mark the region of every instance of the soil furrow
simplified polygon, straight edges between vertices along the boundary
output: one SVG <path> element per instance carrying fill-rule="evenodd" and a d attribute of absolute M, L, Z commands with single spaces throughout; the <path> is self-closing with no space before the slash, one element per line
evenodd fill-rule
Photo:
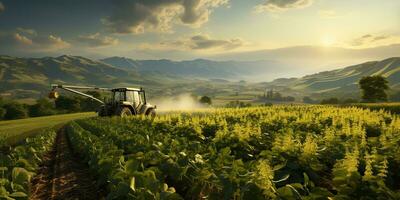
<path fill-rule="evenodd" d="M 78 156 L 74 155 L 71 149 L 65 133 L 62 128 L 58 133 L 56 137 L 55 143 L 51 151 L 43 158 L 43 162 L 37 175 L 33 178 L 32 182 L 31 195 L 30 199 L 34 200 L 39 199 L 103 199 L 100 195 L 103 192 L 98 191 L 96 187 L 96 180 L 89 174 L 88 166 L 84 163 L 82 163 Z"/>

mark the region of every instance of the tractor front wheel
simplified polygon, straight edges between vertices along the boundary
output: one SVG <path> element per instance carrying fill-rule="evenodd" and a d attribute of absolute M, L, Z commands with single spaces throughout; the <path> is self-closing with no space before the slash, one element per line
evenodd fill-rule
<path fill-rule="evenodd" d="M 101 117 L 107 116 L 107 113 L 105 107 L 101 107 L 98 112 L 98 116 Z"/>
<path fill-rule="evenodd" d="M 121 117 L 127 117 L 132 115 L 132 113 L 130 109 L 126 107 L 122 107 L 118 109 L 116 113 L 116 115 L 120 116 Z"/>

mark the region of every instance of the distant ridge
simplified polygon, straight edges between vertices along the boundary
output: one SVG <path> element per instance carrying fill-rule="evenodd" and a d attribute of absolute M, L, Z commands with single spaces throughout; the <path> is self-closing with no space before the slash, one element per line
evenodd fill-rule
<path fill-rule="evenodd" d="M 373 61 L 347 67 L 340 69 L 322 72 L 295 79 L 276 79 L 271 84 L 282 85 L 298 90 L 323 93 L 324 92 L 350 92 L 358 89 L 358 82 L 363 76 L 380 75 L 386 77 L 390 85 L 394 89 L 400 89 L 400 57 L 393 57 L 379 61 Z"/>
<path fill-rule="evenodd" d="M 48 92 L 50 83 L 63 83 L 85 85 L 93 85 L 106 87 L 139 85 L 154 89 L 158 95 L 164 94 L 174 94 L 177 88 L 181 91 L 190 92 L 194 90 L 203 91 L 204 87 L 209 87 L 215 92 L 231 87 L 237 87 L 238 82 L 243 77 L 264 77 L 266 80 L 254 85 L 268 86 L 282 86 L 294 91 L 299 91 L 299 94 L 316 93 L 325 93 L 330 95 L 352 93 L 358 92 L 358 82 L 363 76 L 381 75 L 387 78 L 392 89 L 400 90 L 400 57 L 394 57 L 379 61 L 372 61 L 335 70 L 327 71 L 309 75 L 299 78 L 280 78 L 268 83 L 265 73 L 274 70 L 274 66 L 280 65 L 272 61 L 239 62 L 235 61 L 214 61 L 202 59 L 187 61 L 155 60 L 133 60 L 128 58 L 118 57 L 107 58 L 99 61 L 79 56 L 64 55 L 57 57 L 29 58 L 22 58 L 0 55 L 0 95 L 8 95 L 20 98 L 38 98 Z M 284 66 L 278 70 L 289 71 Z M 247 85 L 254 84 L 247 81 Z"/>
<path fill-rule="evenodd" d="M 140 73 L 146 73 L 153 72 L 151 73 L 171 74 L 180 76 L 193 77 L 207 79 L 244 79 L 247 77 L 263 75 L 265 79 L 271 79 L 282 73 L 289 67 L 283 64 L 273 61 L 259 60 L 261 61 L 216 61 L 204 59 L 199 59 L 184 61 L 173 61 L 165 59 L 157 60 L 135 60 L 123 57 L 111 57 L 100 60 L 103 62 L 123 69 L 130 69 L 138 71 Z"/>

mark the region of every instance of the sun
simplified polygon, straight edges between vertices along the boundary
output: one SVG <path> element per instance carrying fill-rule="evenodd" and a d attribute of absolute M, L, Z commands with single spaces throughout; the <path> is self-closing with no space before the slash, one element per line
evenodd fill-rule
<path fill-rule="evenodd" d="M 334 36 L 330 35 L 325 35 L 321 38 L 321 42 L 323 46 L 328 47 L 333 46 L 336 42 L 336 40 Z"/>

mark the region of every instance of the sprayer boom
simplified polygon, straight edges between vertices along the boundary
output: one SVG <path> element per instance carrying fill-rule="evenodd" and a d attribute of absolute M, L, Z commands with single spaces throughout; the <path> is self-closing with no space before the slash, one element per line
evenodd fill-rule
<path fill-rule="evenodd" d="M 76 90 L 79 90 L 77 89 L 92 90 L 96 90 L 109 91 L 112 89 L 106 88 L 91 87 L 83 86 L 75 86 L 65 85 L 51 84 L 52 90 L 49 95 L 50 98 L 57 98 L 58 96 L 57 92 L 55 90 L 58 88 L 74 93 L 88 98 L 92 99 L 101 103 L 102 104 L 104 104 L 104 102 L 92 96 Z"/>

